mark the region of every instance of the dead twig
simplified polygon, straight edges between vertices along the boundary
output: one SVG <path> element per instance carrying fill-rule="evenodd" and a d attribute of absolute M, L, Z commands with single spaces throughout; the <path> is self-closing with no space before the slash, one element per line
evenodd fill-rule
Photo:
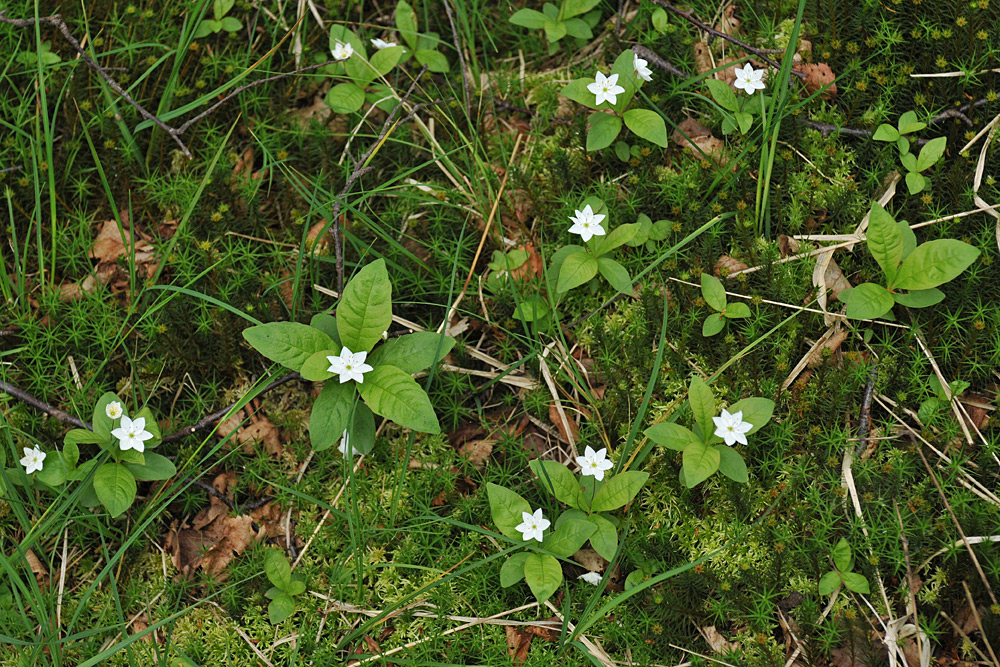
<path fill-rule="evenodd" d="M 465 60 L 462 47 L 456 27 L 451 6 L 451 0 L 443 1 L 452 34 L 462 73 L 463 81 L 463 88 L 466 116 L 471 119 L 471 95 L 469 79 L 470 74 Z"/>
<path fill-rule="evenodd" d="M 82 429 L 91 430 L 90 424 L 36 398 L 27 392 L 8 382 L 0 380 L 0 391 L 9 395 L 58 420 L 59 421 Z"/>
<path fill-rule="evenodd" d="M 666 0 L 647 0 L 686 20 L 701 30 L 711 35 L 721 38 L 758 57 L 776 69 L 781 70 L 781 64 L 767 55 L 768 50 L 756 48 L 732 36 L 711 27 L 694 17 L 693 12 L 684 12 Z M 804 79 L 806 75 L 802 72 L 793 70 L 790 74 Z"/>
<path fill-rule="evenodd" d="M 973 127 L 973 122 L 967 117 L 967 113 L 979 107 L 985 105 L 988 101 L 985 97 L 952 109 L 948 109 L 929 119 L 928 124 L 936 124 L 949 119 L 959 119 L 969 127 Z M 800 119 L 803 124 L 819 131 L 825 136 L 835 133 L 862 138 L 866 138 L 874 135 L 874 130 L 839 126 L 834 124 L 815 121 L 807 119 Z M 928 140 L 919 139 L 915 142 L 919 145 L 924 143 Z"/>
<path fill-rule="evenodd" d="M 681 70 L 670 62 L 660 56 L 655 52 L 645 46 L 636 44 L 632 46 L 632 51 L 641 58 L 645 59 L 660 69 L 672 75 L 682 79 L 689 78 L 690 75 Z"/>
<path fill-rule="evenodd" d="M 859 442 L 856 448 L 856 456 L 860 457 L 868 445 L 868 432 L 870 428 L 871 420 L 871 406 L 874 394 L 875 384 L 878 377 L 878 366 L 876 365 L 871 369 L 867 383 L 864 391 L 857 438 Z"/>

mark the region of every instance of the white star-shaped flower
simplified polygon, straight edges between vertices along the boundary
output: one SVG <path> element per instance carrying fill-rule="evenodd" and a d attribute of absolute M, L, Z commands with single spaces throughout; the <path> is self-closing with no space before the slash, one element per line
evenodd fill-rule
<path fill-rule="evenodd" d="M 391 41 L 387 41 L 379 38 L 374 38 L 369 41 L 375 48 L 379 50 L 386 48 L 393 47 L 397 46 L 397 43 Z"/>
<path fill-rule="evenodd" d="M 603 448 L 595 452 L 590 446 L 586 446 L 585 455 L 576 457 L 576 462 L 581 468 L 581 474 L 584 476 L 594 476 L 598 482 L 603 480 L 605 471 L 612 469 L 614 465 L 612 461 L 606 458 L 607 449 Z"/>
<path fill-rule="evenodd" d="M 327 358 L 331 365 L 328 369 L 328 372 L 339 374 L 341 384 L 353 379 L 359 383 L 364 383 L 363 374 L 372 370 L 373 367 L 365 363 L 367 356 L 367 351 L 352 353 L 345 345 L 342 349 L 340 356 L 328 355 Z"/>
<path fill-rule="evenodd" d="M 123 414 L 121 418 L 120 427 L 111 432 L 112 436 L 118 438 L 121 451 L 133 449 L 139 452 L 144 452 L 144 441 L 152 438 L 153 434 L 145 430 L 145 418 L 137 418 L 134 420 Z"/>
<path fill-rule="evenodd" d="M 755 70 L 748 62 L 743 69 L 738 67 L 734 68 L 735 72 L 735 80 L 734 85 L 737 89 L 742 90 L 747 94 L 751 95 L 757 90 L 764 90 L 766 86 L 762 80 L 764 72 L 764 70 Z"/>
<path fill-rule="evenodd" d="M 333 58 L 338 61 L 348 60 L 353 54 L 354 50 L 351 44 L 338 41 L 336 41 L 332 51 Z"/>
<path fill-rule="evenodd" d="M 595 586 L 598 586 L 602 580 L 602 576 L 600 573 L 591 571 L 582 574 L 578 576 L 578 580 L 582 580 Z"/>
<path fill-rule="evenodd" d="M 617 95 L 625 93 L 625 88 L 616 84 L 619 76 L 616 72 L 607 77 L 599 71 L 595 74 L 595 82 L 588 84 L 587 89 L 596 96 L 596 101 L 595 105 L 599 105 L 606 101 L 613 105 L 617 103 Z"/>
<path fill-rule="evenodd" d="M 641 79 L 648 82 L 652 80 L 652 71 L 648 67 L 648 61 L 641 58 L 636 54 L 634 57 L 633 65 L 636 75 Z"/>
<path fill-rule="evenodd" d="M 550 521 L 543 516 L 542 509 L 538 508 L 533 514 L 528 512 L 522 512 L 522 516 L 523 522 L 515 528 L 522 533 L 524 541 L 529 541 L 533 538 L 539 542 L 543 542 L 543 532 L 551 525 Z"/>
<path fill-rule="evenodd" d="M 342 455 L 346 457 L 354 455 L 360 455 L 361 453 L 353 448 L 349 443 L 349 435 L 347 430 L 344 430 L 341 440 L 338 446 L 338 450 Z"/>
<path fill-rule="evenodd" d="M 121 403 L 116 401 L 112 401 L 107 404 L 105 412 L 108 417 L 114 420 L 120 418 L 123 414 Z"/>
<path fill-rule="evenodd" d="M 724 439 L 726 445 L 733 446 L 736 442 L 746 445 L 747 441 L 745 434 L 753 428 L 752 424 L 742 421 L 743 414 L 741 410 L 731 414 L 724 408 L 719 416 L 712 418 L 716 426 L 715 435 Z"/>
<path fill-rule="evenodd" d="M 570 233 L 579 234 L 584 242 L 588 241 L 594 236 L 602 236 L 607 233 L 600 223 L 605 219 L 606 215 L 602 214 L 595 214 L 589 204 L 582 210 L 575 210 L 574 215 L 569 217 L 574 223 L 569 230 Z"/>
<path fill-rule="evenodd" d="M 24 457 L 20 459 L 21 465 L 25 467 L 27 475 L 43 470 L 43 462 L 47 455 L 37 445 L 33 448 L 23 447 Z"/>

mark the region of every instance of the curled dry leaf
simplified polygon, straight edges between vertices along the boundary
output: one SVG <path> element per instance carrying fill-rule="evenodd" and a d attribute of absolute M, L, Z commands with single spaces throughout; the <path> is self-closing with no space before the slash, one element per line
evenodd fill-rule
<path fill-rule="evenodd" d="M 557 428 L 561 439 L 565 442 L 575 442 L 579 440 L 580 429 L 564 406 L 563 412 L 566 414 L 565 420 L 560 416 L 559 411 L 555 403 L 549 405 L 549 419 Z"/>
<path fill-rule="evenodd" d="M 536 277 L 540 277 L 544 271 L 544 263 L 534 244 L 530 242 L 517 248 L 528 253 L 528 259 L 520 266 L 510 272 L 511 277 L 525 280 Z"/>
<path fill-rule="evenodd" d="M 739 650 L 739 642 L 731 642 L 719 633 L 715 625 L 698 628 L 700 632 L 706 640 L 714 652 L 719 654 L 723 654 Z"/>
<path fill-rule="evenodd" d="M 235 414 L 227 420 L 219 424 L 217 432 L 220 437 L 225 438 L 232 434 L 232 438 L 241 445 L 244 453 L 252 454 L 256 443 L 262 443 L 266 453 L 273 456 L 280 455 L 283 451 L 282 445 L 278 428 L 263 414 L 258 412 L 253 412 L 245 408 L 244 410 Z M 249 416 L 249 424 L 241 425 L 248 415 Z"/>
<path fill-rule="evenodd" d="M 579 550 L 573 555 L 573 559 L 588 571 L 602 573 L 606 569 L 608 562 L 593 549 L 589 548 L 584 548 Z"/>
<path fill-rule="evenodd" d="M 331 227 L 328 227 L 328 222 L 325 218 L 310 227 L 305 240 L 305 247 L 307 251 L 317 255 L 329 255 L 330 243 L 332 237 Z"/>
<path fill-rule="evenodd" d="M 521 627 L 507 625 L 505 628 L 507 643 L 508 654 L 514 664 L 519 665 L 523 664 L 527 658 L 527 653 L 529 649 L 534 635 L 522 629 Z"/>
<path fill-rule="evenodd" d="M 702 153 L 721 165 L 728 162 L 728 158 L 723 141 L 713 136 L 710 130 L 693 118 L 689 117 L 680 123 L 673 135 L 674 142 L 682 148 L 690 150 L 695 157 L 700 158 Z"/>
<path fill-rule="evenodd" d="M 818 63 L 814 64 L 805 64 L 795 69 L 805 74 L 804 83 L 808 92 L 811 94 L 820 90 L 826 88 L 824 92 L 819 96 L 824 99 L 829 100 L 835 98 L 838 92 L 835 82 L 835 76 L 828 64 L 824 63 Z"/>
<path fill-rule="evenodd" d="M 749 268 L 746 264 L 727 255 L 722 255 L 716 263 L 714 269 L 715 276 L 724 277 Z"/>

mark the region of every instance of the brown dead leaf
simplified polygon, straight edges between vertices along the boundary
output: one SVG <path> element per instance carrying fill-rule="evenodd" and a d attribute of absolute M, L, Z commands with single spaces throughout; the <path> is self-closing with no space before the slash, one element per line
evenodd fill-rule
<path fill-rule="evenodd" d="M 963 404 L 971 422 L 977 429 L 982 430 L 990 424 L 990 411 L 993 409 L 990 404 L 991 398 L 982 394 L 974 393 L 970 393 L 960 399 Z"/>
<path fill-rule="evenodd" d="M 519 279 L 528 279 L 541 276 L 544 271 L 544 263 L 533 243 L 530 242 L 517 248 L 528 253 L 528 258 L 525 263 L 509 272 L 512 278 Z"/>
<path fill-rule="evenodd" d="M 60 286 L 58 300 L 63 301 L 74 301 L 80 299 L 84 295 L 95 291 L 102 285 L 107 285 L 114 279 L 120 276 L 120 267 L 116 264 L 99 264 L 93 274 L 86 276 L 83 280 L 72 283 L 65 283 Z"/>
<path fill-rule="evenodd" d="M 254 157 L 254 149 L 250 145 L 237 160 L 232 170 L 232 173 L 236 180 L 240 180 L 249 179 L 253 173 Z"/>
<path fill-rule="evenodd" d="M 225 569 L 229 563 L 253 544 L 270 536 L 284 535 L 284 531 L 277 528 L 281 514 L 280 507 L 270 502 L 248 514 L 232 515 L 229 506 L 214 494 L 210 499 L 210 506 L 200 511 L 190 523 L 174 520 L 166 536 L 165 547 L 172 555 L 172 563 L 182 577 L 190 577 L 199 569 L 217 581 L 224 581 L 227 576 Z M 217 475 L 211 485 L 222 495 L 233 485 L 236 476 L 231 471 Z"/>
<path fill-rule="evenodd" d="M 836 77 L 827 63 L 817 63 L 815 64 L 805 64 L 797 68 L 800 71 L 805 74 L 804 83 L 808 92 L 812 94 L 829 85 L 820 97 L 827 100 L 834 99 L 837 95 L 837 88 L 835 82 Z"/>
<path fill-rule="evenodd" d="M 524 628 L 525 631 L 541 639 L 548 641 L 557 641 L 561 633 L 558 629 L 551 627 L 536 625 L 529 625 Z M 561 625 L 561 620 L 557 616 L 542 620 L 543 622 L 557 625 Z"/>
<path fill-rule="evenodd" d="M 285 450 L 282 446 L 278 428 L 263 413 L 255 412 L 249 406 L 218 425 L 217 432 L 220 437 L 225 438 L 233 434 L 232 439 L 241 445 L 244 453 L 252 454 L 257 443 L 263 444 L 265 452 L 272 456 L 278 456 Z M 244 426 L 240 426 L 248 416 L 250 422 Z"/>
<path fill-rule="evenodd" d="M 516 189 L 514 190 L 508 190 L 507 198 L 510 206 L 518 222 L 523 225 L 532 217 L 534 210 L 534 204 L 527 192 L 522 189 Z"/>
<path fill-rule="evenodd" d="M 579 427 L 564 406 L 565 420 L 561 418 L 555 402 L 549 405 L 549 419 L 557 428 L 561 438 L 566 442 L 571 442 L 570 435 L 572 435 L 572 441 L 578 441 L 580 431 Z"/>
<path fill-rule="evenodd" d="M 128 213 L 123 211 L 121 215 L 122 219 L 122 229 L 118 228 L 118 223 L 113 219 L 106 220 L 102 225 L 91 249 L 88 254 L 92 258 L 106 264 L 115 262 L 118 258 L 128 256 L 132 250 L 132 237 L 129 227 Z M 154 261 L 153 248 L 149 243 L 140 240 L 135 243 L 135 260 L 138 265 Z"/>
<path fill-rule="evenodd" d="M 47 569 L 30 548 L 25 554 L 25 558 L 39 585 L 43 587 L 47 585 L 49 574 Z"/>
<path fill-rule="evenodd" d="M 573 555 L 573 559 L 583 567 L 589 571 L 603 573 L 609 563 L 593 549 L 585 548 L 579 550 Z"/>
<path fill-rule="evenodd" d="M 778 246 L 780 254 L 784 258 L 798 253 L 801 246 L 799 241 L 787 235 L 781 234 L 778 238 Z"/>
<path fill-rule="evenodd" d="M 143 612 L 133 619 L 131 623 L 131 628 L 132 634 L 137 635 L 147 630 L 149 626 L 148 618 L 145 612 Z M 153 637 L 156 633 L 155 631 L 141 637 L 141 640 L 149 642 L 153 641 Z"/>
<path fill-rule="evenodd" d="M 507 642 L 508 653 L 514 664 L 521 665 L 526 661 L 529 648 L 534 635 L 521 629 L 519 626 L 505 626 Z"/>
<path fill-rule="evenodd" d="M 482 469 L 492 453 L 495 441 L 491 439 L 470 440 L 459 447 L 458 454 L 478 469 Z"/>
<path fill-rule="evenodd" d="M 725 637 L 720 634 L 714 625 L 699 628 L 700 632 L 714 652 L 720 654 L 728 653 L 739 649 L 739 643 L 730 642 Z"/>
<path fill-rule="evenodd" d="M 720 164 L 728 163 L 728 157 L 722 140 L 715 138 L 707 128 L 695 119 L 687 117 L 673 133 L 673 141 L 682 148 L 690 150 L 695 157 L 700 158 L 702 153 Z"/>
<path fill-rule="evenodd" d="M 741 25 L 741 21 L 734 17 L 735 9 L 735 5 L 729 5 L 724 10 L 721 17 L 714 27 L 715 30 L 727 35 L 735 37 L 739 36 Z"/>
<path fill-rule="evenodd" d="M 307 234 L 305 245 L 307 251 L 317 255 L 328 255 L 332 236 L 331 229 L 327 227 L 328 222 L 325 218 L 311 226 Z"/>
<path fill-rule="evenodd" d="M 826 360 L 833 357 L 833 355 L 847 338 L 849 333 L 847 329 L 840 329 L 828 337 L 810 356 L 806 364 L 808 368 L 817 368 L 824 364 Z M 829 356 L 825 356 L 824 350 L 829 350 Z"/>
<path fill-rule="evenodd" d="M 714 270 L 715 275 L 721 277 L 727 276 L 737 272 L 742 271 L 748 268 L 746 264 L 727 255 L 722 255 L 715 265 Z"/>

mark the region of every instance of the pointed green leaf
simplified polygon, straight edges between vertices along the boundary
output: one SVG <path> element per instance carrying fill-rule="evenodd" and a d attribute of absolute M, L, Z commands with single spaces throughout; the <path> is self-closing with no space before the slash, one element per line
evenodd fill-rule
<path fill-rule="evenodd" d="M 524 576 L 536 600 L 541 604 L 550 598 L 558 588 L 562 581 L 563 577 L 560 563 L 551 555 L 531 553 L 526 557 L 524 567 Z"/>
<path fill-rule="evenodd" d="M 703 433 L 711 433 L 713 429 L 713 418 L 716 414 L 716 402 L 713 392 L 704 381 L 696 377 L 691 380 L 688 395 L 690 405 L 696 420 L 701 427 Z"/>
<path fill-rule="evenodd" d="M 865 594 L 870 594 L 869 584 L 866 578 L 860 574 L 852 572 L 843 572 L 841 574 L 845 586 L 850 590 L 856 593 Z"/>
<path fill-rule="evenodd" d="M 529 462 L 529 466 L 538 478 L 539 484 L 554 495 L 557 500 L 573 508 L 579 508 L 579 500 L 580 486 L 576 476 L 564 465 L 556 461 L 535 459 Z"/>
<path fill-rule="evenodd" d="M 894 142 L 898 140 L 900 135 L 896 129 L 890 125 L 886 124 L 880 124 L 876 130 L 872 138 L 876 141 L 890 142 Z"/>
<path fill-rule="evenodd" d="M 383 365 L 365 374 L 363 383 L 358 383 L 358 390 L 367 405 L 373 412 L 409 429 L 426 433 L 440 433 L 440 426 L 426 391 L 408 374 L 395 366 Z"/>
<path fill-rule="evenodd" d="M 900 134 L 908 134 L 922 130 L 926 128 L 926 123 L 918 121 L 916 112 L 911 110 L 906 112 L 900 116 L 897 126 Z"/>
<path fill-rule="evenodd" d="M 742 302 L 734 302 L 736 303 L 729 304 L 723 314 L 726 319 L 739 319 L 751 317 L 751 312 L 748 305 Z"/>
<path fill-rule="evenodd" d="M 655 443 L 676 451 L 682 451 L 692 443 L 699 443 L 700 439 L 690 430 L 682 426 L 673 423 L 665 422 L 653 425 L 645 430 L 644 434 Z"/>
<path fill-rule="evenodd" d="M 557 42 L 565 36 L 567 31 L 564 22 L 557 20 L 547 19 L 543 27 L 547 38 L 549 42 Z"/>
<path fill-rule="evenodd" d="M 328 449 L 341 440 L 344 431 L 350 422 L 351 409 L 356 397 L 355 382 L 340 383 L 337 379 L 326 383 L 313 404 L 309 425 L 310 441 L 314 450 L 321 451 Z"/>
<path fill-rule="evenodd" d="M 841 579 L 839 574 L 834 571 L 828 572 L 819 580 L 818 591 L 820 595 L 825 596 L 832 594 L 835 590 L 841 586 Z"/>
<path fill-rule="evenodd" d="M 980 251 L 971 245 L 952 239 L 940 239 L 927 242 L 919 246 L 910 254 L 899 268 L 893 286 L 898 289 L 923 290 L 939 286 L 952 280 L 964 271 L 978 258 Z"/>
<path fill-rule="evenodd" d="M 405 51 L 404 47 L 400 46 L 382 48 L 373 53 L 369 61 L 377 76 L 382 77 L 389 73 L 398 63 Z"/>
<path fill-rule="evenodd" d="M 316 352 L 338 347 L 330 337 L 318 330 L 305 324 L 290 322 L 275 322 L 249 327 L 243 331 L 243 336 L 261 355 L 294 371 L 299 371 L 307 359 Z"/>
<path fill-rule="evenodd" d="M 945 298 L 945 294 L 941 291 L 935 288 L 913 291 L 906 293 L 894 293 L 895 302 L 906 307 L 917 308 L 927 307 L 938 304 Z"/>
<path fill-rule="evenodd" d="M 507 559 L 502 566 L 500 572 L 500 582 L 502 587 L 507 588 L 521 581 L 524 577 L 524 565 L 530 553 L 522 551 L 514 554 Z"/>
<path fill-rule="evenodd" d="M 601 112 L 591 113 L 588 120 L 590 128 L 587 135 L 587 143 L 586 147 L 588 151 L 594 151 L 603 149 L 613 143 L 620 133 L 622 126 L 622 120 L 617 116 Z"/>
<path fill-rule="evenodd" d="M 922 175 L 916 171 L 910 171 L 906 174 L 905 181 L 908 189 L 908 193 L 912 195 L 916 194 L 924 190 L 927 184 L 927 179 Z"/>
<path fill-rule="evenodd" d="M 563 18 L 569 18 L 581 15 L 591 10 L 599 4 L 601 0 L 564 0 L 562 4 L 563 6 Z"/>
<path fill-rule="evenodd" d="M 295 604 L 293 598 L 286 593 L 282 592 L 275 597 L 268 605 L 268 613 L 269 621 L 273 624 L 277 624 L 281 623 L 295 613 Z"/>
<path fill-rule="evenodd" d="M 544 28 L 546 21 L 551 20 L 542 13 L 538 11 L 530 9 L 522 9 L 517 11 L 509 18 L 509 22 L 514 24 L 534 30 L 539 30 Z"/>
<path fill-rule="evenodd" d="M 624 123 L 635 134 L 659 146 L 664 147 L 668 145 L 666 126 L 662 117 L 656 112 L 645 109 L 630 109 L 624 113 Z"/>
<path fill-rule="evenodd" d="M 760 397 L 749 397 L 733 403 L 728 409 L 729 414 L 734 414 L 738 411 L 742 412 L 742 421 L 752 424 L 752 428 L 747 433 L 747 435 L 755 433 L 768 423 L 772 416 L 775 406 L 774 401 Z"/>
<path fill-rule="evenodd" d="M 869 224 L 867 232 L 867 245 L 871 254 L 882 270 L 890 285 L 895 276 L 898 266 L 902 261 L 904 246 L 904 237 L 895 219 L 876 201 L 872 206 L 869 217 Z"/>
<path fill-rule="evenodd" d="M 518 542 L 523 542 L 523 535 L 515 528 L 523 522 L 522 512 L 532 513 L 532 509 L 528 502 L 514 491 L 492 483 L 487 483 L 487 490 L 492 520 L 502 534 Z"/>
<path fill-rule="evenodd" d="M 592 39 L 594 35 L 589 25 L 583 19 L 577 18 L 569 18 L 563 21 L 563 23 L 569 36 L 580 39 Z"/>
<path fill-rule="evenodd" d="M 265 552 L 264 563 L 264 571 L 269 581 L 275 586 L 286 592 L 291 586 L 292 576 L 290 564 L 286 556 L 280 551 L 276 549 L 267 549 Z"/>
<path fill-rule="evenodd" d="M 455 339 L 433 332 L 418 332 L 391 339 L 376 348 L 366 362 L 375 367 L 385 364 L 395 366 L 412 375 L 427 369 L 445 357 L 451 351 L 455 344 Z"/>
<path fill-rule="evenodd" d="M 947 141 L 946 137 L 937 137 L 927 142 L 921 149 L 917 158 L 917 171 L 923 171 L 936 164 L 943 154 L 946 148 Z"/>
<path fill-rule="evenodd" d="M 702 334 L 705 337 L 711 337 L 721 332 L 725 326 L 725 317 L 719 313 L 712 313 L 706 317 L 703 323 Z"/>
<path fill-rule="evenodd" d="M 96 442 L 101 443 L 107 442 L 111 438 L 110 433 L 118 424 L 118 420 L 114 420 L 106 414 L 106 409 L 108 404 L 112 402 L 117 402 L 121 404 L 124 414 L 125 412 L 125 403 L 115 394 L 111 392 L 105 392 L 98 400 L 92 413 L 92 419 L 93 429 L 98 439 Z"/>
<path fill-rule="evenodd" d="M 77 444 L 104 444 L 110 437 L 110 430 L 107 438 L 103 438 L 94 432 L 83 429 L 71 429 L 64 437 L 64 445 Z"/>
<path fill-rule="evenodd" d="M 836 568 L 842 573 L 850 570 L 852 566 L 852 551 L 848 542 L 845 538 L 841 538 L 831 552 L 832 559 Z"/>
<path fill-rule="evenodd" d="M 147 450 L 144 454 L 144 461 L 141 465 L 126 463 L 124 464 L 137 480 L 154 481 L 160 481 L 169 479 L 176 475 L 176 468 L 173 462 L 161 455 Z"/>
<path fill-rule="evenodd" d="M 723 108 L 731 112 L 740 112 L 740 106 L 733 89 L 726 82 L 716 79 L 708 79 L 704 82 L 716 103 Z"/>
<path fill-rule="evenodd" d="M 592 77 L 589 78 L 585 77 L 572 81 L 561 90 L 560 94 L 580 104 L 592 109 L 596 109 L 596 96 L 586 88 L 596 80 Z"/>
<path fill-rule="evenodd" d="M 609 561 L 613 561 L 618 549 L 618 543 L 617 530 L 614 525 L 610 521 L 599 514 L 591 514 L 586 517 L 596 528 L 595 532 L 591 535 L 590 540 L 592 546 L 599 555 Z"/>
<path fill-rule="evenodd" d="M 599 267 L 597 260 L 588 252 L 582 251 L 571 254 L 563 260 L 560 270 L 557 286 L 557 292 L 564 293 L 589 281 L 597 274 Z"/>
<path fill-rule="evenodd" d="M 591 512 L 603 512 L 615 510 L 632 501 L 649 477 L 648 473 L 640 471 L 626 471 L 617 474 L 605 482 L 595 495 L 591 504 Z"/>
<path fill-rule="evenodd" d="M 107 463 L 100 466 L 96 471 L 93 478 L 94 489 L 99 500 L 113 517 L 119 516 L 129 508 L 134 500 L 137 492 L 137 487 L 135 477 L 123 464 L 113 463 Z"/>
<path fill-rule="evenodd" d="M 327 369 L 332 365 L 328 357 L 333 356 L 339 356 L 340 350 L 329 349 L 317 352 L 310 356 L 303 364 L 299 372 L 303 378 L 310 381 L 319 382 L 333 378 L 338 376 Z"/>
<path fill-rule="evenodd" d="M 326 313 L 317 313 L 311 318 L 309 326 L 317 329 L 331 338 L 336 344 L 333 348 L 339 350 L 342 345 L 340 340 L 335 317 Z"/>
<path fill-rule="evenodd" d="M 630 223 L 617 226 L 602 237 L 595 237 L 593 241 L 594 245 L 594 255 L 599 257 L 607 254 L 621 246 L 630 242 L 640 230 L 640 224 L 636 223 Z"/>
<path fill-rule="evenodd" d="M 746 483 L 749 481 L 747 468 L 744 460 L 741 455 L 732 448 L 725 445 L 715 445 L 714 447 L 718 452 L 720 457 L 719 470 L 722 474 L 739 483 Z"/>
<path fill-rule="evenodd" d="M 551 552 L 562 558 L 569 558 L 578 551 L 587 542 L 597 529 L 596 524 L 584 519 L 570 519 L 559 523 L 555 529 L 544 536 L 541 548 Z"/>
<path fill-rule="evenodd" d="M 706 479 L 719 469 L 721 458 L 719 451 L 715 447 L 711 447 L 699 442 L 688 447 L 683 454 L 683 464 L 684 482 L 688 488 L 693 488 Z"/>
<path fill-rule="evenodd" d="M 391 285 L 384 260 L 379 259 L 363 267 L 347 285 L 337 308 L 337 325 L 343 345 L 355 353 L 362 351 L 370 351 L 392 323 Z"/>
<path fill-rule="evenodd" d="M 895 302 L 892 294 L 883 287 L 874 283 L 864 283 L 856 287 L 842 292 L 838 298 L 847 304 L 846 314 L 849 319 L 873 319 L 881 317 L 890 312 Z"/>
<path fill-rule="evenodd" d="M 623 294 L 633 294 L 632 281 L 626 269 L 619 263 L 607 257 L 599 257 L 597 260 L 599 270 L 602 275 L 614 289 Z"/>
<path fill-rule="evenodd" d="M 701 277 L 701 287 L 702 295 L 707 304 L 715 311 L 720 312 L 726 309 L 727 304 L 727 300 L 724 287 L 719 279 L 706 272 L 702 272 Z"/>
<path fill-rule="evenodd" d="M 396 5 L 395 16 L 395 22 L 398 31 L 411 50 L 416 50 L 417 46 L 418 28 L 416 15 L 411 5 L 404 0 L 400 0 Z"/>

